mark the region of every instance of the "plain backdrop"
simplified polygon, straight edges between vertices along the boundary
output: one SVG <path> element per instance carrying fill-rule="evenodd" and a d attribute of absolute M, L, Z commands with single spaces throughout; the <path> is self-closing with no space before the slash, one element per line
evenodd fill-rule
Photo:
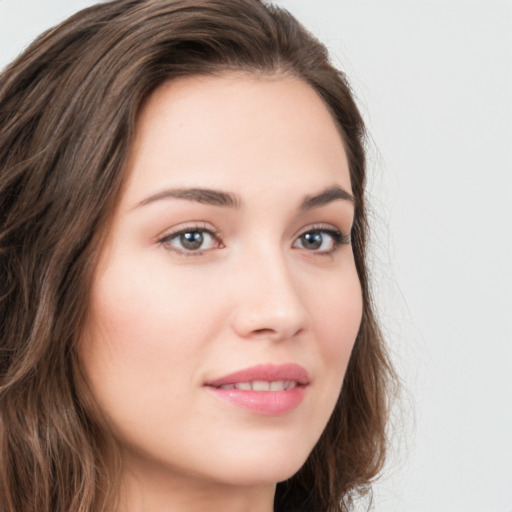
<path fill-rule="evenodd" d="M 371 263 L 378 309 L 406 392 L 394 415 L 393 448 L 386 472 L 376 485 L 373 506 L 377 512 L 512 512 L 512 0 L 283 0 L 279 3 L 290 10 L 331 49 L 333 61 L 347 73 L 369 129 L 369 195 L 372 207 L 373 239 Z M 0 69 L 16 56 L 35 36 L 77 10 L 96 2 L 83 0 L 0 0 Z"/>

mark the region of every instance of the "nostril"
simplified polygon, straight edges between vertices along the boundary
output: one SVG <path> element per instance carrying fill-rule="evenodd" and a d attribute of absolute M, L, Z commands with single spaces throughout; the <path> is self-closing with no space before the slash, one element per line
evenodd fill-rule
<path fill-rule="evenodd" d="M 274 334 L 277 332 L 272 329 L 267 328 L 263 328 L 261 329 L 257 329 L 253 331 L 253 334 L 257 335 L 266 336 Z"/>
<path fill-rule="evenodd" d="M 251 336 L 259 338 L 268 338 L 272 339 L 279 338 L 289 338 L 297 336 L 304 329 L 300 328 L 295 332 L 285 329 L 281 330 L 277 329 L 267 328 L 262 328 L 260 329 L 255 329 L 251 332 Z"/>

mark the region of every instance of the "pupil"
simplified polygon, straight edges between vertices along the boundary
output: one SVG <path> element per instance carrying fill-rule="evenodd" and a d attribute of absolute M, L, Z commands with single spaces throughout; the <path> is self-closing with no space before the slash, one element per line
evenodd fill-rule
<path fill-rule="evenodd" d="M 308 249 L 318 249 L 322 244 L 322 233 L 318 232 L 308 232 L 310 233 L 305 233 L 302 237 L 304 247 Z"/>
<path fill-rule="evenodd" d="M 201 232 L 195 231 L 197 232 L 192 232 L 184 233 L 180 236 L 181 242 L 183 247 L 190 250 L 196 250 L 200 248 L 203 242 L 204 237 Z"/>

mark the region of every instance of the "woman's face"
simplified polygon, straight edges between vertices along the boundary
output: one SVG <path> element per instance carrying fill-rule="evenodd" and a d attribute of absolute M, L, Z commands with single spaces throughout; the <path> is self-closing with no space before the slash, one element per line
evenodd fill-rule
<path fill-rule="evenodd" d="M 337 400 L 362 315 L 361 291 L 349 238 L 354 213 L 347 159 L 340 135 L 326 107 L 311 87 L 299 79 L 285 76 L 257 77 L 241 72 L 212 77 L 191 77 L 162 85 L 146 102 L 139 117 L 135 142 L 127 168 L 129 179 L 100 256 L 92 287 L 90 311 L 79 352 L 92 392 L 109 420 L 132 472 L 242 485 L 275 483 L 291 476 L 303 464 L 324 429 Z"/>

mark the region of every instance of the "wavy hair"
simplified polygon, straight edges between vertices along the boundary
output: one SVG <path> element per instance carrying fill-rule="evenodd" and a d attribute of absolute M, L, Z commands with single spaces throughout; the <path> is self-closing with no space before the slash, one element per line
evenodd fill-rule
<path fill-rule="evenodd" d="M 0 74 L 0 512 L 109 512 L 115 509 L 120 460 L 117 445 L 85 383 L 76 349 L 86 318 L 90 284 L 102 238 L 121 193 L 125 177 L 123 172 L 142 102 L 162 83 L 185 76 L 217 74 L 236 69 L 258 74 L 283 74 L 301 78 L 318 92 L 337 123 L 346 148 L 355 203 L 355 222 L 352 234 L 353 251 L 363 294 L 363 318 L 337 405 L 321 437 L 303 467 L 292 478 L 277 485 L 275 511 L 340 512 L 350 510 L 353 496 L 367 490 L 370 482 L 382 469 L 386 448 L 386 425 L 393 374 L 372 308 L 366 265 L 367 221 L 365 202 L 365 128 L 344 74 L 331 65 L 326 48 L 308 32 L 286 10 L 255 0 L 117 0 L 87 8 L 42 35 Z"/>

